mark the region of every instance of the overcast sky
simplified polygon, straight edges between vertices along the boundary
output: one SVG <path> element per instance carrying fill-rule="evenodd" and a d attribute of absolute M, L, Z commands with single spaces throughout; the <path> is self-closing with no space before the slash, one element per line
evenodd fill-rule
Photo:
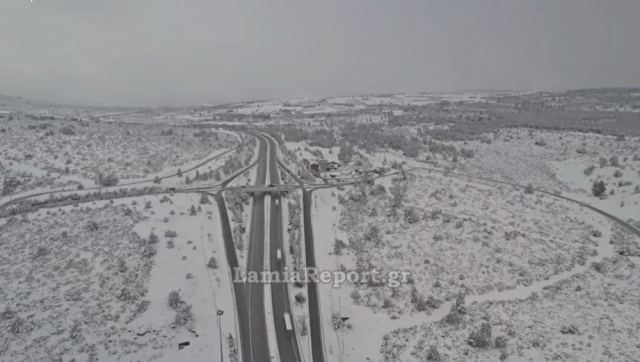
<path fill-rule="evenodd" d="M 640 0 L 634 0 L 301 0 L 25 0 L 0 0 L 0 93 L 68 103 L 104 105 L 182 105 L 253 99 L 339 95 L 365 93 L 484 89 L 509 89 L 532 90 L 606 86 L 640 86 Z"/>

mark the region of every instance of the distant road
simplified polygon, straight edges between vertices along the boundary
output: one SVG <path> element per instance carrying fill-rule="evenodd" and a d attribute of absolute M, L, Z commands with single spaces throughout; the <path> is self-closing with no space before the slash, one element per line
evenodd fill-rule
<path fill-rule="evenodd" d="M 640 238 L 640 230 L 633 225 L 611 214 L 588 203 L 571 198 L 563 195 L 537 188 L 534 188 L 534 192 L 538 192 L 549 196 L 565 200 L 582 206 L 604 216 L 614 222 L 620 225 Z M 443 169 L 422 167 L 414 167 L 413 170 L 435 171 L 441 173 L 461 178 L 473 179 L 485 182 L 499 184 L 507 185 L 526 190 L 527 186 L 507 181 L 464 174 Z"/>
<path fill-rule="evenodd" d="M 92 191 L 99 190 L 99 187 L 88 187 L 81 190 L 73 189 L 60 189 L 28 194 L 24 196 L 17 197 L 6 202 L 0 205 L 0 212 L 10 206 L 21 201 L 45 195 L 67 193 L 72 193 Z M 241 133 L 236 133 L 241 143 L 218 154 L 201 161 L 197 164 L 180 171 L 183 173 L 189 172 L 197 169 L 209 163 L 238 149 L 246 143 L 244 138 Z M 148 179 L 122 183 L 115 186 L 102 188 L 103 191 L 107 191 L 116 190 L 121 187 L 145 184 L 152 184 L 155 179 Z M 157 178 L 160 180 L 164 180 L 170 178 L 175 177 L 179 174 L 177 172 Z M 11 196 L 13 195 L 7 195 L 4 197 Z"/>

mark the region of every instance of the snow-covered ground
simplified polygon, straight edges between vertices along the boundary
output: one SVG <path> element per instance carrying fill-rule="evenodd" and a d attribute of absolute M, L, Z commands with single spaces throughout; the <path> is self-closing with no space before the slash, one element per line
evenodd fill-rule
<path fill-rule="evenodd" d="M 0 294 L 3 310 L 0 354 L 8 360 L 31 360 L 51 357 L 70 358 L 106 358 L 129 351 L 136 338 L 127 324 L 145 309 L 146 285 L 153 265 L 152 254 L 155 246 L 133 233 L 133 227 L 145 218 L 143 214 L 128 207 L 106 205 L 42 212 L 20 219 L 12 219 L 2 226 L 2 290 Z"/>
<path fill-rule="evenodd" d="M 491 301 L 466 305 L 466 310 L 457 321 L 444 319 L 434 323 L 427 323 L 404 329 L 395 330 L 386 342 L 386 360 L 413 361 L 435 360 L 436 355 L 447 361 L 486 361 L 490 360 L 525 361 L 557 360 L 570 361 L 626 361 L 637 360 L 638 352 L 637 336 L 638 314 L 638 259 L 621 256 L 615 256 L 593 265 L 587 270 L 551 285 L 523 300 Z M 489 326 L 484 333 L 478 333 L 484 323 Z"/>
<path fill-rule="evenodd" d="M 199 205 L 199 197 L 188 195 L 175 195 L 168 197 L 121 199 L 115 204 L 101 202 L 76 208 L 70 206 L 57 210 L 40 211 L 20 219 L 11 219 L 2 225 L 2 266 L 4 278 L 0 295 L 3 310 L 0 355 L 13 361 L 30 360 L 52 357 L 68 360 L 73 358 L 106 360 L 119 359 L 144 361 L 163 360 L 182 360 L 207 361 L 221 353 L 216 312 L 222 310 L 221 322 L 223 354 L 230 356 L 229 335 L 237 342 L 233 299 L 216 207 L 211 204 Z M 177 312 L 169 307 L 168 299 L 170 291 L 178 291 L 183 304 L 185 320 L 177 322 Z M 192 217 L 189 212 L 191 204 L 202 209 Z M 189 341 L 190 345 L 180 350 L 177 344 Z M 209 260 L 213 257 L 218 265 L 212 268 Z"/>
<path fill-rule="evenodd" d="M 284 100 L 274 100 L 247 102 L 230 105 L 223 110 L 245 115 L 294 114 L 312 115 L 317 114 L 332 114 L 342 112 L 350 112 L 362 110 L 376 106 L 420 106 L 436 104 L 442 102 L 461 103 L 494 102 L 493 97 L 501 95 L 517 94 L 512 92 L 482 92 L 462 92 L 440 93 L 407 93 L 352 96 L 332 97 L 320 99 L 300 98 L 295 98 Z"/>
<path fill-rule="evenodd" d="M 136 225 L 136 231 L 141 235 L 154 233 L 159 237 L 158 252 L 151 272 L 147 297 L 151 302 L 147 312 L 134 322 L 132 328 L 141 333 L 148 332 L 148 339 L 159 339 L 164 341 L 155 345 L 151 351 L 140 350 L 131 359 L 143 359 L 151 353 L 158 355 L 153 359 L 168 360 L 209 361 L 215 356 L 220 356 L 220 342 L 226 360 L 231 352 L 227 339 L 230 334 L 237 343 L 237 330 L 230 271 L 227 266 L 217 206 L 213 203 L 201 204 L 199 195 L 174 195 L 167 201 L 161 203 L 155 199 L 153 208 L 154 214 L 145 222 Z M 185 302 L 192 305 L 193 324 L 183 328 L 173 327 L 175 315 L 167 306 L 167 299 L 170 291 L 177 291 Z M 220 336 L 217 321 L 217 310 L 223 311 L 220 321 L 222 336 Z M 190 346 L 178 350 L 178 343 L 189 341 Z M 195 216 L 189 215 L 192 204 L 198 210 Z M 174 231 L 178 236 L 168 237 L 164 234 L 168 231 Z"/>
<path fill-rule="evenodd" d="M 312 210 L 317 266 L 322 270 L 408 272 L 408 279 L 396 286 L 366 281 L 341 285 L 319 284 L 322 327 L 327 361 L 406 361 L 637 360 L 638 299 L 640 243 L 637 237 L 605 217 L 573 202 L 536 191 L 541 189 L 579 200 L 636 224 L 640 222 L 640 137 L 522 128 L 493 128 L 491 109 L 503 116 L 517 100 L 509 99 L 505 108 L 499 97 L 516 93 L 463 92 L 371 95 L 252 102 L 193 110 L 76 110 L 79 119 L 17 112 L 0 114 L 0 178 L 7 199 L 62 187 L 93 186 L 95 173 L 117 174 L 120 184 L 147 180 L 181 173 L 161 181 L 159 187 L 215 185 L 258 158 L 254 142 L 194 169 L 186 171 L 238 144 L 234 132 L 178 127 L 204 119 L 208 127 L 216 122 L 292 128 L 298 119 L 305 132 L 292 132 L 297 141 L 286 140 L 279 157 L 299 175 L 303 159 L 337 161 L 342 146 L 355 148 L 352 162 L 341 162 L 340 173 L 384 167 L 387 176 L 350 186 L 314 191 Z M 176 193 L 50 208 L 0 221 L 0 360 L 72 360 L 198 361 L 235 360 L 238 340 L 234 302 L 217 209 L 212 198 Z M 249 194 L 225 192 L 240 264 L 244 267 L 252 206 Z M 294 266 L 296 253 L 304 259 L 303 229 L 292 194 L 282 199 L 286 263 Z M 306 288 L 289 286 L 294 321 L 304 361 L 311 358 L 308 311 Z M 446 133 L 459 120 L 478 122 L 466 137 L 448 137 Z M 229 186 L 254 184 L 256 168 L 239 175 Z M 354 129 L 384 142 L 385 146 L 367 144 Z M 604 181 L 605 193 L 594 197 L 592 188 L 597 181 Z M 300 138 L 304 134 L 327 138 L 329 142 Z M 404 148 L 405 143 L 420 148 L 415 154 Z M 524 188 L 493 181 L 511 182 Z"/>
<path fill-rule="evenodd" d="M 24 116 L 12 120 L 0 119 L 0 125 L 2 142 L 0 146 L 0 176 L 2 181 L 9 178 L 15 179 L 17 183 L 11 187 L 0 191 L 4 195 L 35 189 L 52 188 L 81 184 L 85 187 L 93 186 L 99 172 L 105 176 L 114 175 L 122 182 L 126 180 L 133 181 L 154 176 L 194 164 L 238 143 L 237 136 L 228 132 L 201 132 L 194 129 L 174 127 L 153 127 L 136 125 L 100 123 L 80 124 L 76 121 L 61 120 L 49 121 L 31 120 Z"/>
<path fill-rule="evenodd" d="M 593 134 L 512 129 L 499 131 L 491 144 L 476 142 L 465 143 L 476 153 L 456 165 L 443 159 L 441 167 L 428 172 L 429 165 L 392 152 L 367 155 L 375 166 L 397 161 L 405 163 L 405 168 L 420 167 L 411 171 L 402 211 L 390 212 L 388 196 L 376 196 L 373 188 L 357 191 L 318 191 L 314 208 L 316 250 L 319 268 L 332 270 L 377 267 L 412 271 L 411 288 L 392 290 L 388 288 L 345 285 L 338 289 L 321 284 L 323 328 L 329 360 L 345 361 L 370 359 L 385 360 L 428 360 L 431 336 L 416 337 L 425 327 L 437 333 L 457 294 L 466 293 L 468 304 L 531 303 L 544 291 L 553 290 L 565 280 L 580 278 L 619 253 L 638 256 L 638 240 L 604 217 L 576 204 L 536 192 L 529 194 L 522 189 L 481 180 L 474 177 L 503 180 L 553 191 L 591 204 L 623 219 L 640 219 L 639 194 L 634 191 L 640 180 L 637 139 L 623 139 Z M 535 360 L 562 356 L 570 360 L 597 359 L 600 348 L 586 354 L 571 352 L 564 343 L 554 343 L 554 353 L 515 350 L 498 348 L 493 352 L 471 356 L 475 349 L 466 344 L 470 332 L 481 324 L 477 322 L 461 328 L 463 346 L 452 345 L 447 330 L 437 347 L 443 360 L 490 360 L 498 357 Z M 624 344 L 632 343 L 632 333 L 617 335 L 614 328 L 606 331 L 590 330 L 604 340 L 614 338 Z M 596 179 L 607 182 L 607 199 L 591 196 L 591 185 Z M 634 344 L 613 353 L 605 347 L 604 355 L 620 361 L 633 354 Z M 336 314 L 349 319 L 336 329 L 331 317 Z M 548 323 L 545 311 L 530 318 L 542 324 Z M 394 183 L 387 178 L 376 181 L 389 192 Z M 298 152 L 298 158 L 304 155 L 304 144 L 287 144 Z M 602 313 L 589 304 L 585 304 L 582 313 Z M 337 238 L 346 245 L 338 256 L 335 249 Z M 418 311 L 411 289 L 415 289 L 422 305 Z M 591 165 L 597 165 L 591 175 L 585 175 L 584 170 Z M 630 272 L 628 279 L 637 282 L 639 275 Z M 451 176 L 442 171 L 444 167 L 453 169 Z M 607 164 L 600 168 L 601 157 L 607 158 Z M 540 311 L 554 307 L 541 303 Z M 635 260 L 631 258 L 628 265 L 632 272 Z M 625 315 L 630 312 L 617 311 L 614 315 Z M 353 243 L 359 251 L 348 250 Z M 618 157 L 612 167 L 611 156 Z"/>
<path fill-rule="evenodd" d="M 346 284 L 337 289 L 329 284 L 318 284 L 325 349 L 328 361 L 345 361 L 379 360 L 379 349 L 383 336 L 393 329 L 411 326 L 417 323 L 415 317 L 408 315 L 392 319 L 385 312 L 378 312 L 362 305 L 354 304 L 351 295 L 354 289 L 352 285 Z M 339 270 L 340 266 L 348 260 L 349 256 L 335 254 L 334 247 L 336 238 L 345 238 L 346 234 L 339 229 L 341 207 L 337 197 L 338 193 L 328 190 L 314 192 L 312 209 L 316 258 L 317 267 L 321 270 Z M 334 328 L 333 316 L 347 317 L 349 321 L 339 328 Z"/>

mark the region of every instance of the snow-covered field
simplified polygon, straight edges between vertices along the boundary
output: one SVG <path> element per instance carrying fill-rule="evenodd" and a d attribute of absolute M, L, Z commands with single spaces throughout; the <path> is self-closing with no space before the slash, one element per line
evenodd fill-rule
<path fill-rule="evenodd" d="M 461 169 L 473 175 L 498 178 L 526 185 L 531 182 L 534 186 L 552 190 L 559 189 L 566 192 L 572 190 L 581 189 L 590 193 L 591 183 L 597 177 L 605 178 L 610 182 L 628 181 L 638 185 L 640 178 L 640 139 L 636 137 L 619 139 L 613 136 L 573 132 L 547 131 L 524 129 L 505 129 L 494 135 L 492 143 L 470 142 L 467 146 L 474 150 L 474 157 L 465 161 Z M 583 171 L 590 166 L 596 166 L 592 175 L 585 175 Z M 616 168 L 623 170 L 623 176 L 613 178 Z M 609 161 L 613 157 L 617 158 L 618 167 L 613 167 Z M 607 161 L 604 167 L 600 167 L 600 157 Z"/>
<path fill-rule="evenodd" d="M 612 312 L 600 306 L 606 303 L 609 282 L 601 276 L 600 266 L 612 264 L 628 274 L 614 285 L 620 288 L 638 283 L 634 257 L 628 259 L 617 254 L 638 255 L 638 239 L 603 216 L 571 202 L 540 193 L 491 182 L 486 179 L 503 180 L 555 192 L 589 203 L 623 219 L 640 219 L 640 195 L 634 188 L 640 184 L 638 139 L 569 132 L 509 129 L 497 133 L 491 143 L 471 142 L 463 144 L 474 151 L 473 157 L 457 163 L 442 158 L 439 168 L 389 152 L 369 155 L 373 165 L 391 162 L 405 162 L 409 175 L 404 192 L 401 182 L 393 182 L 388 178 L 376 181 L 377 186 L 358 186 L 342 191 L 318 191 L 314 211 L 318 266 L 326 269 L 367 270 L 372 268 L 411 271 L 411 282 L 398 288 L 348 283 L 337 289 L 327 285 L 320 285 L 326 349 L 332 360 L 452 360 L 632 360 L 637 351 L 633 330 L 638 322 L 621 317 L 632 313 L 634 296 L 623 299 L 626 307 Z M 452 325 L 446 319 L 458 295 L 464 295 L 474 311 L 477 305 L 488 305 L 494 308 L 491 313 L 484 312 Z M 469 336 L 488 320 L 494 334 L 487 350 L 469 345 Z M 599 330 L 593 323 L 578 329 L 582 340 L 571 340 L 575 335 L 567 316 L 574 322 L 593 315 L 609 319 L 613 326 Z M 570 296 L 570 287 L 563 294 L 555 293 L 559 286 L 577 279 L 586 282 L 576 290 L 597 289 L 596 297 Z M 591 196 L 591 186 L 595 180 L 604 180 L 607 186 L 607 199 Z M 349 318 L 335 329 L 334 315 Z M 300 157 L 304 155 L 304 144 L 292 144 Z M 400 206 L 394 209 L 394 195 L 402 195 Z M 517 325 L 522 313 L 529 324 Z M 503 329 L 510 317 L 510 325 L 519 331 Z M 588 176 L 584 171 L 592 165 L 596 166 Z M 545 341 L 529 339 L 532 333 Z M 552 328 L 560 337 L 550 337 Z M 318 149 L 325 156 L 327 149 Z"/>
<path fill-rule="evenodd" d="M 236 318 L 229 270 L 225 261 L 224 245 L 219 220 L 218 210 L 212 199 L 203 199 L 195 195 L 180 195 L 176 194 L 165 201 L 153 200 L 153 213 L 147 221 L 136 225 L 136 230 L 141 236 L 153 233 L 159 237 L 158 252 L 154 260 L 154 266 L 151 272 L 147 297 L 151 302 L 147 313 L 133 323 L 133 328 L 141 333 L 152 343 L 153 348 L 138 351 L 131 359 L 140 360 L 168 360 L 210 361 L 215 356 L 220 356 L 220 346 L 225 360 L 231 355 L 238 355 L 230 348 L 228 336 L 232 336 L 233 343 L 237 346 Z M 176 326 L 176 313 L 166 306 L 168 297 L 171 291 L 177 291 L 184 302 L 191 306 L 192 320 L 180 327 Z M 223 312 L 220 321 L 222 337 L 219 333 L 216 314 L 218 310 Z M 191 344 L 182 350 L 178 348 L 178 343 L 187 341 Z M 195 216 L 191 211 L 193 206 L 196 210 Z M 175 232 L 175 236 L 169 232 Z"/>
<path fill-rule="evenodd" d="M 221 324 L 223 353 L 227 356 L 234 353 L 228 337 L 236 338 L 235 314 L 228 269 L 224 262 L 224 252 L 216 206 L 211 204 L 201 204 L 198 196 L 174 195 L 169 197 L 156 197 L 124 199 L 115 204 L 105 203 L 38 212 L 22 218 L 11 219 L 1 226 L 2 276 L 0 294 L 2 309 L 0 354 L 3 360 L 17 361 L 54 359 L 105 360 L 180 360 L 207 361 L 221 353 L 216 313 L 222 309 Z M 173 309 L 168 302 L 171 291 L 178 291 L 181 302 Z M 191 342 L 184 350 L 177 347 L 180 342 Z M 200 210 L 193 215 L 189 214 L 192 205 Z"/>
<path fill-rule="evenodd" d="M 591 237 L 592 229 L 607 233 L 608 222 L 568 203 L 538 194 L 529 195 L 507 187 L 495 188 L 435 175 L 410 177 L 406 187 L 400 182 L 389 189 L 390 196 L 380 187 L 352 191 L 345 196 L 340 226 L 347 232 L 348 240 L 343 241 L 354 257 L 353 264 L 344 262 L 348 268 L 368 269 L 376 267 L 384 271 L 408 269 L 412 272 L 411 286 L 395 289 L 360 286 L 360 302 L 377 309 L 381 308 L 392 314 L 400 314 L 414 309 L 409 295 L 414 287 L 420 297 L 430 300 L 449 300 L 459 293 L 483 294 L 493 290 L 502 290 L 530 284 L 585 263 L 588 257 L 597 253 L 598 240 Z M 400 196 L 404 201 L 396 201 Z"/>
<path fill-rule="evenodd" d="M 156 246 L 133 232 L 133 227 L 145 218 L 143 214 L 126 206 L 107 206 L 41 212 L 22 219 L 12 219 L 2 226 L 2 283 L 2 343 L 1 354 L 10 360 L 36 360 L 51 357 L 87 359 L 127 354 L 135 343 L 135 334 L 129 330 L 129 323 L 140 315 L 148 306 L 145 296 Z"/>
<path fill-rule="evenodd" d="M 467 304 L 458 319 L 442 320 L 393 331 L 384 343 L 387 360 L 410 361 L 440 360 L 451 361 L 487 361 L 491 360 L 524 361 L 558 360 L 567 361 L 632 361 L 638 358 L 637 328 L 640 323 L 638 305 L 640 276 L 638 259 L 621 256 L 616 256 L 591 265 L 589 269 L 545 288 L 523 300 L 513 300 Z"/>
<path fill-rule="evenodd" d="M 48 121 L 36 121 L 17 116 L 16 119 L 0 119 L 0 175 L 3 181 L 8 178 L 15 179 L 17 184 L 1 191 L 3 195 L 45 187 L 50 188 L 73 184 L 82 184 L 86 187 L 93 186 L 99 172 L 105 176 L 114 175 L 120 180 L 146 177 L 171 168 L 182 167 L 192 161 L 202 159 L 218 150 L 226 149 L 238 143 L 237 137 L 227 132 L 203 132 L 192 129 L 176 127 L 154 127 L 126 124 L 119 124 L 103 122 L 86 124 L 73 121 L 58 120 Z"/>

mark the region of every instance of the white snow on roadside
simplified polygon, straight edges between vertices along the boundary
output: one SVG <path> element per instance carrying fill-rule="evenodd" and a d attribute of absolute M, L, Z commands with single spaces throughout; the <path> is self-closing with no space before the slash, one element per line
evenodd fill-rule
<path fill-rule="evenodd" d="M 217 321 L 217 311 L 222 310 L 221 322 L 223 353 L 226 360 L 229 353 L 226 338 L 230 333 L 237 342 L 237 330 L 233 294 L 230 279 L 230 274 L 227 264 L 217 208 L 214 203 L 202 205 L 202 211 L 195 216 L 189 216 L 188 208 L 192 205 L 198 205 L 200 197 L 196 195 L 185 195 L 179 194 L 171 197 L 172 202 L 159 203 L 156 198 L 153 202 L 154 214 L 149 221 L 140 224 L 135 228 L 142 237 L 154 232 L 160 239 L 149 286 L 149 291 L 146 298 L 151 301 L 149 308 L 140 318 L 135 321 L 134 326 L 139 332 L 152 331 L 166 335 L 171 343 L 155 347 L 153 351 L 140 350 L 136 357 L 142 359 L 149 354 L 157 354 L 157 360 L 168 361 L 186 360 L 191 361 L 210 361 L 220 355 L 220 337 Z M 195 324 L 193 331 L 182 328 L 172 328 L 175 312 L 169 309 L 167 303 L 168 293 L 177 290 L 185 302 L 192 305 Z M 212 256 L 217 260 L 217 269 L 208 268 L 207 263 Z M 177 232 L 177 238 L 168 238 L 164 236 L 167 229 Z M 189 341 L 191 346 L 178 350 L 178 343 Z M 164 217 L 170 218 L 168 224 L 163 221 Z M 168 248 L 169 241 L 173 242 L 173 248 Z M 175 211 L 176 215 L 170 215 L 171 210 Z"/>

